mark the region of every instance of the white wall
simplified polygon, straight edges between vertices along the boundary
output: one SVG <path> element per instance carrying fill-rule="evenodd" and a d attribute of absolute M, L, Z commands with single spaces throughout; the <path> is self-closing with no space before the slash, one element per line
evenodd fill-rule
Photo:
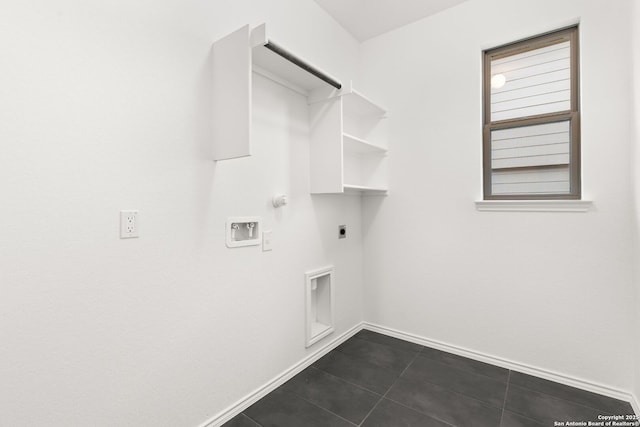
<path fill-rule="evenodd" d="M 633 155 L 631 157 L 634 182 L 634 196 L 635 205 L 634 214 L 635 216 L 634 227 L 636 241 L 635 262 L 636 306 L 635 310 L 636 316 L 636 332 L 635 336 L 636 350 L 636 366 L 635 385 L 634 392 L 637 404 L 640 405 L 640 173 L 637 166 L 640 164 L 640 29 L 637 24 L 640 20 L 640 0 L 632 0 L 632 12 L 630 16 L 633 37 L 632 44 L 633 73 L 634 77 L 633 86 L 633 92 L 634 96 L 633 109 L 634 117 L 632 121 L 633 132 L 635 137 Z"/>
<path fill-rule="evenodd" d="M 197 426 L 303 358 L 308 353 L 304 347 L 304 271 L 333 263 L 336 267 L 337 336 L 362 320 L 362 272 L 360 199 L 309 196 L 309 175 L 307 106 L 305 98 L 259 77 L 255 78 L 254 157 L 217 163 L 211 161 L 211 74 L 210 48 L 213 41 L 246 24 L 270 23 L 276 39 L 345 80 L 351 78 L 359 45 L 311 0 L 235 0 L 95 1 L 67 0 L 22 2 L 10 0 L 0 5 L 0 145 L 0 192 L 3 201 L 0 211 L 0 343 L 0 404 L 2 425 Z M 274 252 L 262 253 L 258 247 L 228 250 L 224 243 L 224 223 L 228 215 L 262 215 L 266 228 L 274 229 Z M 118 239 L 120 209 L 140 209 L 141 237 L 135 241 Z M 290 205 L 275 211 L 269 201 L 275 192 L 289 193 Z M 337 241 L 337 225 L 348 224 L 349 238 Z"/>
<path fill-rule="evenodd" d="M 382 202 L 373 199 L 363 203 L 365 241 L 365 320 L 392 328 L 581 379 L 628 391 L 632 389 L 634 362 L 631 344 L 634 332 L 633 248 L 630 155 L 630 22 L 628 18 L 630 2 L 472 0 L 444 12 L 364 43 L 360 69 L 365 91 L 385 101 L 392 114 L 390 146 L 390 195 Z M 595 202 L 590 213 L 495 213 L 475 211 L 474 201 L 481 199 L 482 157 L 481 50 L 576 23 L 581 20 L 582 142 L 584 198 Z"/>

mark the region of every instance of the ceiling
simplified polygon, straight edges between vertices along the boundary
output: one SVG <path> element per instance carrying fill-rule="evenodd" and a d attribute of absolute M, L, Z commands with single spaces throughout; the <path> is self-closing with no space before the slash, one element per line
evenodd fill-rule
<path fill-rule="evenodd" d="M 361 42 L 368 39 L 447 9 L 467 0 L 315 0 L 321 7 L 331 15 L 348 31 Z"/>

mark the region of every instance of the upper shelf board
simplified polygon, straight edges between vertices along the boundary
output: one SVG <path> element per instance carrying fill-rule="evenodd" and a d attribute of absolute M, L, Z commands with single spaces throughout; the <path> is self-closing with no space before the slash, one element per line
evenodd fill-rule
<path fill-rule="evenodd" d="M 343 133 L 343 144 L 345 152 L 357 154 L 361 154 L 376 153 L 383 154 L 387 152 L 386 148 L 369 142 L 365 140 L 349 134 L 347 133 Z"/>
<path fill-rule="evenodd" d="M 341 85 L 338 79 L 294 53 L 284 48 L 279 44 L 268 38 L 265 23 L 251 30 L 252 63 L 253 61 L 254 70 L 268 77 L 285 84 L 289 83 L 294 86 L 294 89 L 307 94 L 314 90 L 334 84 Z M 332 84 L 311 73 L 314 72 L 324 76 L 326 80 L 334 82 Z M 282 53 L 278 54 L 266 46 L 270 44 Z M 299 62 L 304 66 L 312 70 L 312 72 L 306 70 L 294 62 Z"/>
<path fill-rule="evenodd" d="M 387 111 L 385 108 L 377 104 L 356 90 L 353 89 L 344 95 L 344 102 L 345 114 L 365 116 L 385 116 Z"/>
<path fill-rule="evenodd" d="M 388 194 L 388 190 L 385 188 L 356 185 L 344 184 L 343 188 L 345 194 L 357 195 L 370 196 L 383 196 Z"/>
<path fill-rule="evenodd" d="M 350 82 L 339 90 L 332 87 L 320 87 L 312 92 L 308 98 L 308 103 L 313 104 L 321 102 L 326 102 L 341 97 L 343 101 L 345 115 L 366 116 L 381 118 L 387 117 L 387 109 L 369 98 L 354 88 L 352 82 Z"/>

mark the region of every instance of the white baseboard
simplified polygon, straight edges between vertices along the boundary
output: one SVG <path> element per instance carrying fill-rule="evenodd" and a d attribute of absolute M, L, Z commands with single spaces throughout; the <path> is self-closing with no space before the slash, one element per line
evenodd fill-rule
<path fill-rule="evenodd" d="M 313 353 L 284 371 L 257 389 L 200 425 L 199 427 L 218 427 L 225 423 L 268 394 L 308 367 L 323 356 L 354 335 L 363 328 L 363 323 L 360 323 L 355 326 L 326 344 Z"/>
<path fill-rule="evenodd" d="M 634 411 L 636 415 L 640 416 L 640 399 L 634 394 L 632 394 L 631 404 Z"/>
<path fill-rule="evenodd" d="M 640 415 L 640 410 L 637 399 L 632 393 L 597 383 L 577 378 L 518 362 L 513 361 L 431 339 L 426 338 L 413 334 L 366 322 L 364 322 L 364 329 L 401 339 L 418 344 L 455 354 L 472 359 L 524 373 L 588 391 L 625 401 L 630 402 L 633 407 L 635 412 Z"/>

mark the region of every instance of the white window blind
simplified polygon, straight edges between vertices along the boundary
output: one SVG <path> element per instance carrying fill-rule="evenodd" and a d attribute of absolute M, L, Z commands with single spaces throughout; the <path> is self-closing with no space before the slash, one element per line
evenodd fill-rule
<path fill-rule="evenodd" d="M 491 89 L 491 121 L 497 121 L 569 110 L 571 106 L 571 73 L 570 42 L 567 41 L 537 49 L 491 61 L 491 76 L 502 74 L 506 80 L 504 86 Z"/>
<path fill-rule="evenodd" d="M 570 121 L 565 121 L 491 131 L 492 190 L 492 194 L 496 195 L 519 194 L 555 194 L 568 193 L 570 189 Z"/>

